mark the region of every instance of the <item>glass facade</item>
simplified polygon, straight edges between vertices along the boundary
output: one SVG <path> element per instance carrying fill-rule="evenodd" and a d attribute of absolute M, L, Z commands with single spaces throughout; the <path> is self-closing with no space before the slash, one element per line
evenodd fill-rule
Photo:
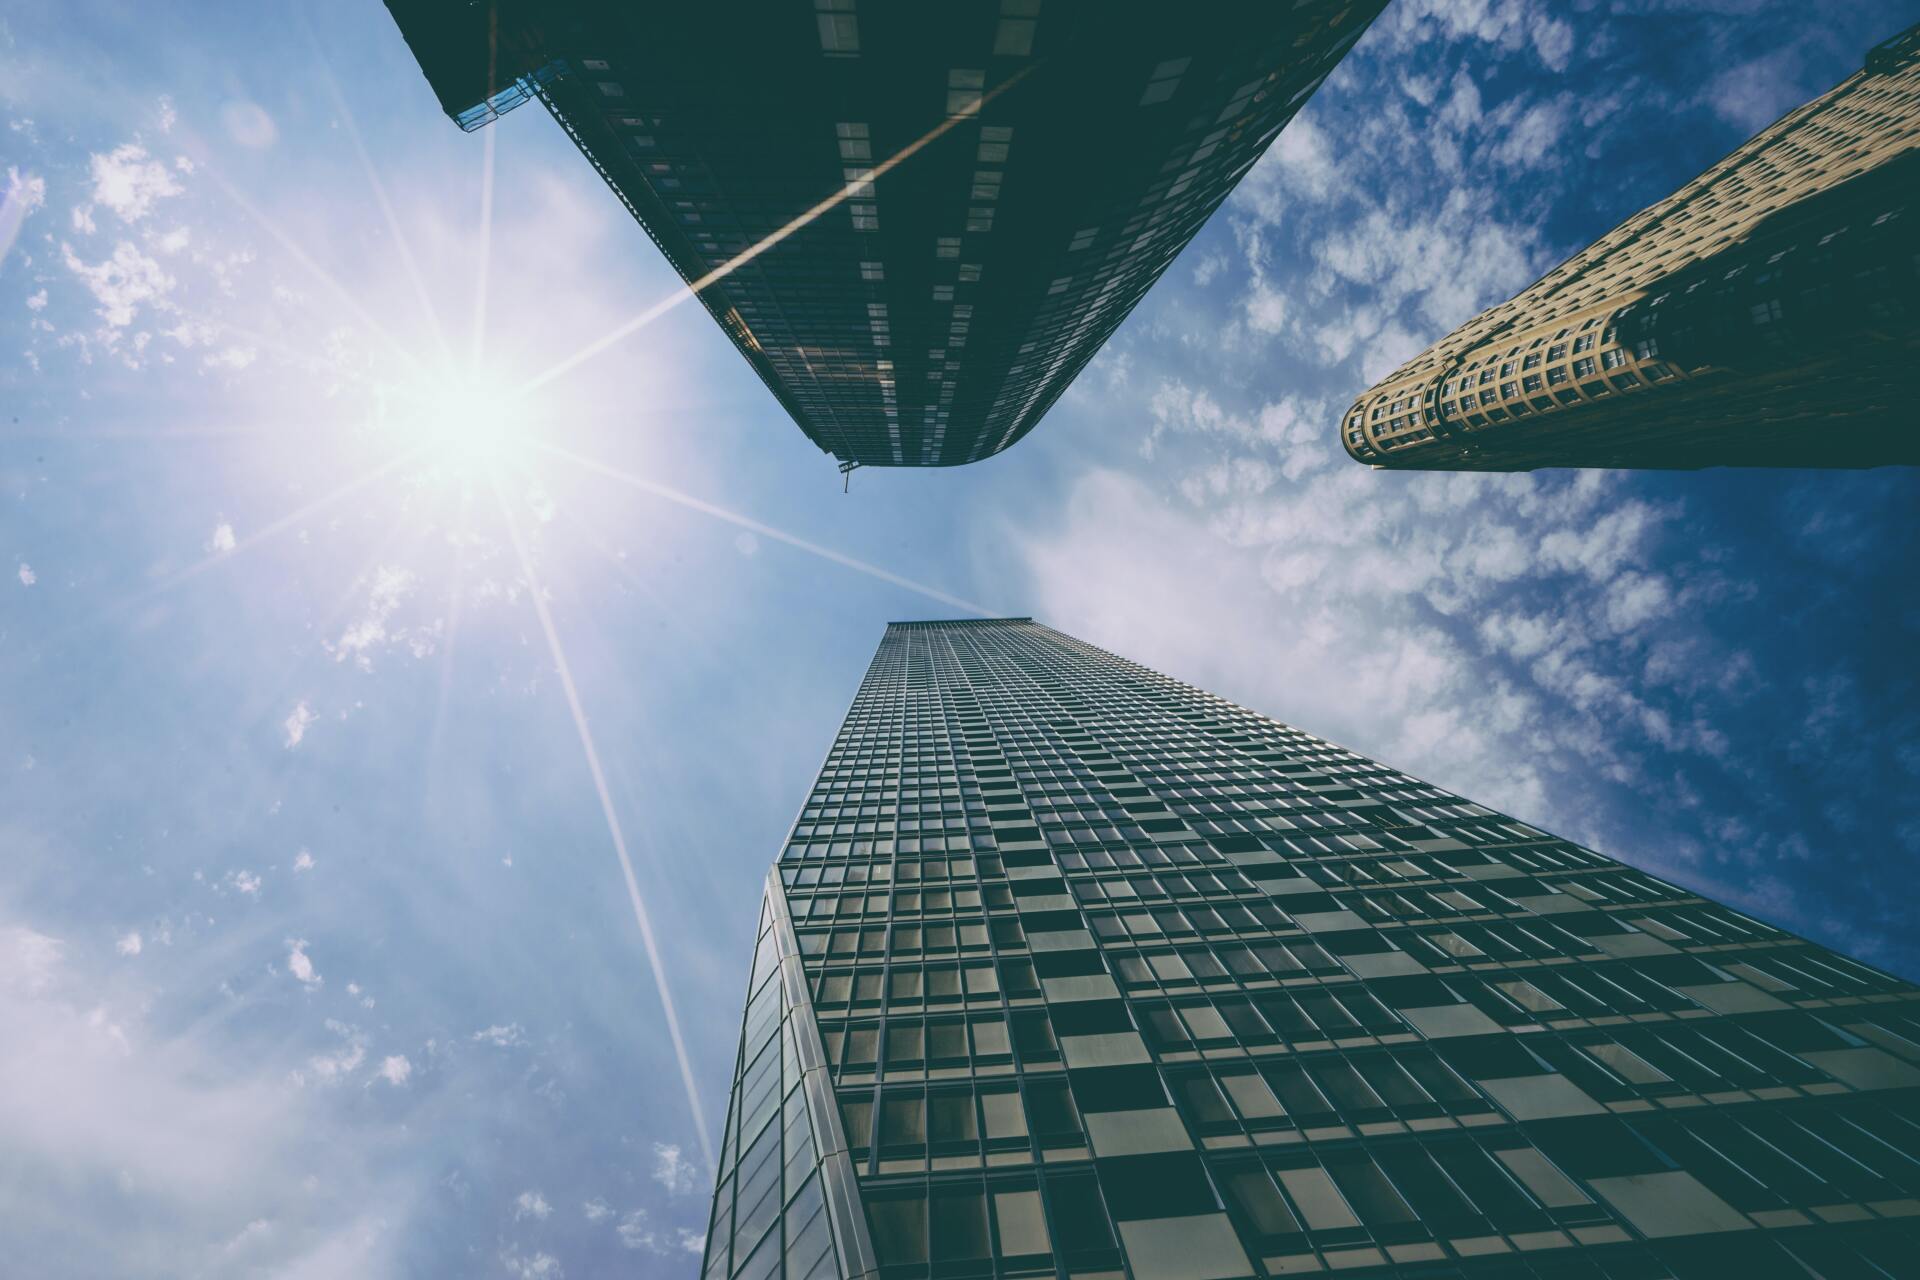
<path fill-rule="evenodd" d="M 1912 1275 L 1920 1241 L 1920 1006 L 1913 986 L 1458 796 L 1024 619 L 892 624 L 769 880 L 705 1266 L 705 1278 L 1039 1276 L 1206 1280 L 1338 1272 L 1367 1277 L 1887 1277 Z"/>
<path fill-rule="evenodd" d="M 1177 6 L 1143 0 L 955 0 L 918 4 L 839 0 L 641 6 L 609 0 L 491 0 L 458 7 L 428 0 L 387 0 L 447 111 L 464 125 L 483 122 L 519 93 L 538 94 L 801 428 L 842 463 L 891 466 L 957 465 L 993 455 L 1029 432 L 1366 28 L 1385 0 L 1198 0 Z M 529 74 L 558 62 L 559 78 Z"/>

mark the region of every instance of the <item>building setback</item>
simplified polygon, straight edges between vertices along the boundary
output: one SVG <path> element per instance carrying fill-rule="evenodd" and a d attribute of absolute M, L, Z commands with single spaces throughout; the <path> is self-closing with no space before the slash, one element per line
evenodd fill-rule
<path fill-rule="evenodd" d="M 490 0 L 461 7 L 424 0 L 387 2 L 446 111 L 469 129 L 534 96 L 542 100 L 687 282 L 706 282 L 698 298 L 805 433 L 843 463 L 895 466 L 959 465 L 995 454 L 1030 431 L 1363 31 L 1385 0 L 1201 0 L 1175 5 L 1137 0 L 952 0 L 917 4 L 846 0 L 638 5 L 607 0 Z M 829 198 L 834 204 L 731 272 L 713 276 Z"/>
<path fill-rule="evenodd" d="M 708 1238 L 704 1280 L 1001 1276 L 1214 1280 L 1334 1271 L 1354 1276 L 1554 1278 L 1911 1276 L 1920 1237 L 1920 1010 L 1915 987 L 1547 833 L 1022 618 L 890 625 L 767 885 Z"/>
<path fill-rule="evenodd" d="M 1361 396 L 1342 420 L 1342 443 L 1356 460 L 1387 468 L 1500 471 L 1553 467 L 1695 468 L 1715 465 L 1856 467 L 1920 463 L 1920 88 L 1920 26 L 1871 50 L 1862 71 L 1771 125 L 1676 193 L 1640 212 L 1512 299 L 1476 316 Z"/>

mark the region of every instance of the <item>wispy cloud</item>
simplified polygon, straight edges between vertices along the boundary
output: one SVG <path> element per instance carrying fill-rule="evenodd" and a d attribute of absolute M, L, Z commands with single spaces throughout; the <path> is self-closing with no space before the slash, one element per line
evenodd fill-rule
<path fill-rule="evenodd" d="M 700 1181 L 698 1173 L 686 1158 L 677 1144 L 655 1142 L 652 1147 L 655 1162 L 652 1177 L 672 1194 L 677 1195 L 693 1191 Z"/>
<path fill-rule="evenodd" d="M 44 204 L 46 193 L 45 179 L 31 174 L 23 174 L 16 166 L 8 166 L 4 191 L 0 191 L 0 268 L 5 265 L 7 255 L 15 242 L 28 216 Z"/>
<path fill-rule="evenodd" d="M 490 1026 L 474 1033 L 471 1038 L 474 1042 L 491 1045 L 497 1048 L 507 1048 L 524 1046 L 527 1042 L 524 1031 L 516 1024 Z"/>
<path fill-rule="evenodd" d="M 289 974 L 302 984 L 310 989 L 320 987 L 324 981 L 306 950 L 307 942 L 303 939 L 288 939 L 287 944 L 288 952 L 286 964 Z"/>
<path fill-rule="evenodd" d="M 309 729 L 318 717 L 307 701 L 301 700 L 283 721 L 284 747 L 290 750 L 300 745 Z"/>

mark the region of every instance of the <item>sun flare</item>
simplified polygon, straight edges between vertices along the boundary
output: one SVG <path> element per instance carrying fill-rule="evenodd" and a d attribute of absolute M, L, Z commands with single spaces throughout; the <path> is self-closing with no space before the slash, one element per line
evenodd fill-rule
<path fill-rule="evenodd" d="M 512 382 L 478 368 L 425 376 L 417 382 L 395 388 L 386 405 L 386 425 L 401 445 L 417 451 L 425 463 L 458 474 L 487 473 L 518 459 L 528 444 L 532 427 L 523 397 Z"/>

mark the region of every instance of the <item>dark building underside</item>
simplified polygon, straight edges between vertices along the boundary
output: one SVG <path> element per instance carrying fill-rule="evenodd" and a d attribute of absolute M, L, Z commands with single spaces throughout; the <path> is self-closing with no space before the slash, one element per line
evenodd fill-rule
<path fill-rule="evenodd" d="M 1174 7 L 1131 0 L 969 0 L 932 5 L 843 1 L 637 6 L 602 0 L 490 0 L 458 8 L 414 0 L 388 4 L 447 112 L 469 128 L 534 95 L 542 99 L 681 274 L 803 431 L 845 464 L 956 465 L 993 455 L 1029 432 L 1379 11 L 1381 0 L 1204 0 Z M 782 229 L 826 200 L 831 206 L 781 239 Z"/>

